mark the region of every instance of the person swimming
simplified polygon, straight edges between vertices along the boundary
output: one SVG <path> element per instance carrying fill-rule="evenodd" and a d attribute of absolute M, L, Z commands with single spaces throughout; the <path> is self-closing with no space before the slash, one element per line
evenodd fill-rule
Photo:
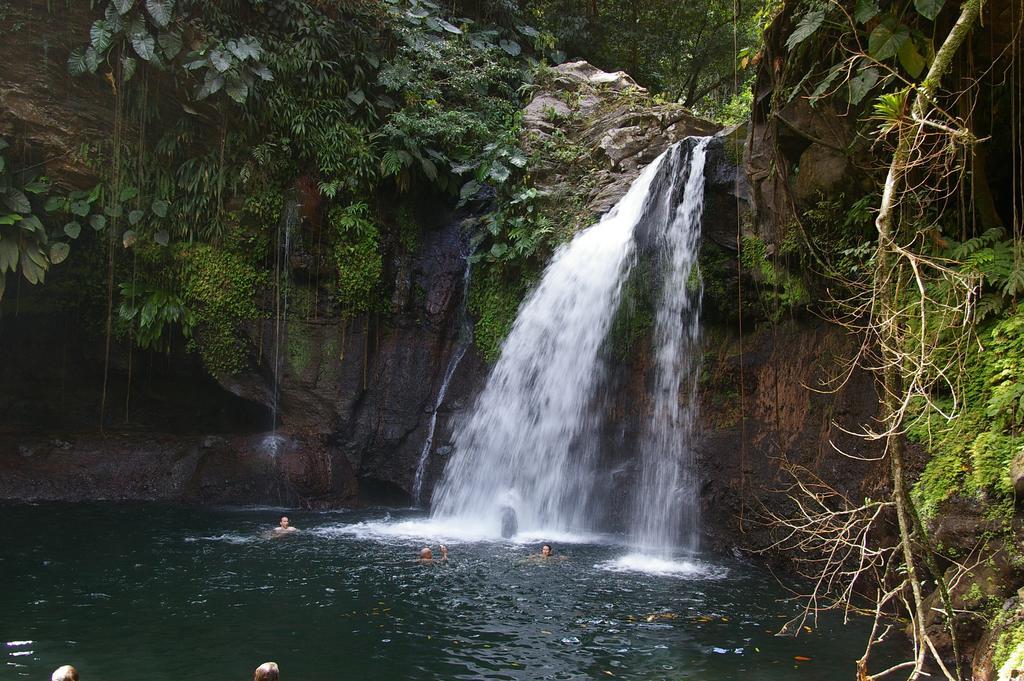
<path fill-rule="evenodd" d="M 529 560 L 534 561 L 543 561 L 554 560 L 559 561 L 568 559 L 568 557 L 563 555 L 555 556 L 552 546 L 546 543 L 542 545 L 540 554 L 532 554 L 529 556 Z"/>
<path fill-rule="evenodd" d="M 282 536 L 299 531 L 297 527 L 291 526 L 288 516 L 282 516 L 279 521 L 279 525 L 272 530 L 272 536 Z"/>
<path fill-rule="evenodd" d="M 424 547 L 420 551 L 419 563 L 423 564 L 430 564 L 444 562 L 448 562 L 448 548 L 442 544 L 438 546 L 441 553 L 441 557 L 435 560 L 432 550 L 428 547 Z"/>

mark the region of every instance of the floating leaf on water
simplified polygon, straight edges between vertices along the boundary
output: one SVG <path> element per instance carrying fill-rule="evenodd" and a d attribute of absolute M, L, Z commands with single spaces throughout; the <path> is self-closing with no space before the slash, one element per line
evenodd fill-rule
<path fill-rule="evenodd" d="M 803 662 L 810 661 L 812 658 L 806 656 L 802 656 L 798 655 L 794 656 L 794 660 L 799 662 Z"/>

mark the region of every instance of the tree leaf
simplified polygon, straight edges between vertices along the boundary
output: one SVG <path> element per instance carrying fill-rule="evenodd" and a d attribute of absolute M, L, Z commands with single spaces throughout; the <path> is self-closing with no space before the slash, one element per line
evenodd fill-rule
<path fill-rule="evenodd" d="M 473 197 L 480 191 L 481 187 L 480 183 L 475 180 L 470 180 L 463 185 L 460 192 L 460 198 L 463 200 L 467 200 Z"/>
<path fill-rule="evenodd" d="M 933 21 L 941 11 L 944 4 L 945 0 L 915 0 L 914 2 L 916 10 L 923 16 L 928 19 Z"/>
<path fill-rule="evenodd" d="M 499 47 L 511 56 L 518 56 L 521 52 L 521 47 L 518 42 L 512 40 L 502 39 L 499 43 Z"/>
<path fill-rule="evenodd" d="M 266 81 L 273 81 L 273 75 L 269 68 L 264 63 L 257 63 L 252 69 L 253 73 L 263 80 Z"/>
<path fill-rule="evenodd" d="M 348 92 L 347 98 L 355 104 L 360 106 L 365 100 L 365 93 L 360 89 L 356 89 Z"/>
<path fill-rule="evenodd" d="M 147 34 L 143 35 L 137 34 L 132 36 L 131 42 L 136 54 L 145 61 L 150 61 L 154 58 L 156 42 L 152 35 Z"/>
<path fill-rule="evenodd" d="M 201 100 L 217 92 L 222 89 L 225 83 L 225 78 L 214 71 L 208 71 L 204 83 L 198 89 L 196 93 L 196 99 Z"/>
<path fill-rule="evenodd" d="M 152 204 L 151 209 L 154 214 L 160 218 L 165 218 L 167 215 L 169 207 L 169 202 L 165 200 L 155 200 Z"/>
<path fill-rule="evenodd" d="M 248 85 L 240 78 L 234 76 L 227 79 L 225 90 L 231 99 L 240 104 L 244 103 L 248 95 Z"/>
<path fill-rule="evenodd" d="M 126 249 L 129 248 L 135 244 L 137 237 L 135 230 L 128 230 L 123 233 L 122 238 L 123 244 Z"/>
<path fill-rule="evenodd" d="M 29 283 L 34 285 L 44 281 L 45 277 L 45 268 L 47 264 L 45 257 L 34 246 L 20 252 L 20 262 L 22 273 L 25 278 Z M 42 264 L 36 261 L 41 260 Z"/>
<path fill-rule="evenodd" d="M 182 46 L 182 38 L 180 33 L 172 31 L 161 32 L 157 39 L 161 49 L 164 59 L 168 61 L 172 60 L 180 53 Z"/>
<path fill-rule="evenodd" d="M 73 221 L 66 224 L 63 229 L 64 233 L 71 239 L 76 239 L 79 237 L 81 230 L 81 225 L 77 221 Z"/>
<path fill-rule="evenodd" d="M 23 187 L 24 191 L 37 195 L 45 193 L 49 190 L 51 186 L 49 180 L 44 177 L 26 183 Z"/>
<path fill-rule="evenodd" d="M 525 167 L 527 163 L 527 159 L 525 155 L 517 151 L 510 156 L 508 160 L 513 165 L 519 168 Z"/>
<path fill-rule="evenodd" d="M 122 59 L 122 77 L 125 82 L 130 81 L 136 72 L 138 60 L 126 55 Z"/>
<path fill-rule="evenodd" d="M 144 216 L 144 211 L 137 209 L 129 212 L 128 217 L 129 224 L 133 226 L 137 225 L 141 220 Z"/>
<path fill-rule="evenodd" d="M 877 69 L 872 67 L 862 69 L 857 75 L 849 81 L 849 99 L 852 104 L 858 104 L 876 84 L 879 78 L 879 73 Z"/>
<path fill-rule="evenodd" d="M 89 217 L 89 223 L 92 228 L 96 231 L 102 231 L 106 227 L 107 223 L 107 217 L 102 214 L 95 214 Z"/>
<path fill-rule="evenodd" d="M 69 209 L 72 214 L 83 218 L 89 214 L 91 207 L 88 201 L 82 200 L 78 200 L 71 203 Z"/>
<path fill-rule="evenodd" d="M 461 29 L 454 25 L 442 19 L 438 18 L 437 20 L 441 27 L 446 31 L 453 34 L 460 35 L 463 33 Z"/>
<path fill-rule="evenodd" d="M 131 10 L 134 4 L 135 0 L 113 0 L 113 4 L 117 10 L 120 15 L 124 15 Z"/>
<path fill-rule="evenodd" d="M 154 235 L 154 241 L 158 244 L 162 246 L 167 246 L 169 242 L 169 233 L 165 230 L 158 230 Z"/>
<path fill-rule="evenodd" d="M 170 22 L 172 17 L 174 0 L 146 0 L 146 8 L 156 25 L 162 28 L 167 26 Z"/>
<path fill-rule="evenodd" d="M 135 198 L 138 194 L 138 188 L 131 186 L 126 186 L 121 189 L 119 196 L 118 201 L 122 203 L 128 201 Z"/>
<path fill-rule="evenodd" d="M 20 252 L 17 242 L 10 238 L 0 238 L 0 274 L 8 270 L 12 271 L 16 270 Z"/>
<path fill-rule="evenodd" d="M 15 213 L 8 213 L 6 214 L 0 213 L 0 225 L 11 225 L 15 224 L 23 219 L 22 215 Z"/>
<path fill-rule="evenodd" d="M 31 206 L 28 199 L 22 191 L 12 188 L 8 188 L 3 194 L 3 203 L 12 211 L 23 214 L 27 214 L 31 213 Z"/>
<path fill-rule="evenodd" d="M 51 264 L 56 265 L 62 263 L 67 258 L 70 251 L 70 247 L 68 243 L 64 242 L 55 242 L 50 246 L 49 259 Z"/>
<path fill-rule="evenodd" d="M 123 209 L 121 205 L 117 204 L 113 204 L 105 207 L 104 212 L 108 216 L 112 218 L 117 218 L 123 215 Z"/>
<path fill-rule="evenodd" d="M 811 10 L 801 18 L 792 34 L 788 38 L 786 42 L 787 50 L 791 51 L 816 31 L 822 24 L 826 15 L 826 10 Z"/>
<path fill-rule="evenodd" d="M 905 41 L 909 39 L 909 29 L 902 24 L 898 25 L 891 18 L 887 18 L 875 28 L 869 36 L 868 47 L 869 54 L 880 62 L 894 57 Z"/>
<path fill-rule="evenodd" d="M 499 183 L 503 183 L 509 178 L 511 173 L 507 167 L 498 161 L 492 163 L 488 173 L 488 176 Z"/>
<path fill-rule="evenodd" d="M 43 240 L 45 240 L 45 229 L 39 218 L 34 215 L 26 215 L 18 224 L 19 228 L 28 232 L 34 232 L 40 235 Z"/>
<path fill-rule="evenodd" d="M 925 68 L 927 64 L 926 60 L 922 54 L 918 51 L 915 41 L 912 39 L 905 41 L 899 49 L 898 54 L 899 62 L 912 78 L 918 78 Z"/>
<path fill-rule="evenodd" d="M 90 28 L 90 44 L 96 52 L 102 54 L 110 47 L 112 39 L 112 32 L 107 21 L 102 19 L 95 20 Z"/>
<path fill-rule="evenodd" d="M 209 59 L 210 63 L 215 67 L 218 72 L 223 73 L 227 71 L 231 66 L 231 62 L 227 55 L 219 50 L 214 50 L 210 52 Z"/>
<path fill-rule="evenodd" d="M 90 71 L 89 66 L 86 61 L 84 51 L 80 48 L 74 48 L 69 55 L 67 64 L 70 75 L 75 76 L 79 76 Z"/>
<path fill-rule="evenodd" d="M 66 202 L 63 198 L 56 196 L 49 196 L 44 205 L 44 210 L 49 213 L 57 211 L 65 208 Z"/>
<path fill-rule="evenodd" d="M 854 10 L 853 16 L 856 21 L 865 24 L 870 20 L 879 14 L 880 10 L 878 4 L 878 0 L 857 0 Z"/>

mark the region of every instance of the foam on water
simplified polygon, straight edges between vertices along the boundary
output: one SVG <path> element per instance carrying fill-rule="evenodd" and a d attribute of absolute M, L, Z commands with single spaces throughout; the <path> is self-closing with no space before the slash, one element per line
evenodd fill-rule
<path fill-rule="evenodd" d="M 728 574 L 728 569 L 701 561 L 681 559 L 677 560 L 663 558 L 640 554 L 629 554 L 616 559 L 597 564 L 597 568 L 613 572 L 620 572 L 641 573 L 651 575 L 676 577 L 690 579 L 709 579 L 716 580 L 725 578 Z"/>
<path fill-rule="evenodd" d="M 244 544 L 261 540 L 265 538 L 258 533 L 248 534 L 225 533 L 220 535 L 198 536 L 188 536 L 184 538 L 184 541 L 189 543 L 205 541 L 212 542 L 220 542 L 234 544 Z"/>
<path fill-rule="evenodd" d="M 574 533 L 556 529 L 547 530 L 537 529 L 521 533 L 510 539 L 503 539 L 491 523 L 470 524 L 461 519 L 429 518 L 397 521 L 386 519 L 349 524 L 339 524 L 322 526 L 311 531 L 313 535 L 327 538 L 347 536 L 389 543 L 401 541 L 456 543 L 461 542 L 477 543 L 488 542 L 519 544 L 529 544 L 541 542 L 564 544 L 599 544 L 608 543 L 606 536 L 596 534 Z"/>

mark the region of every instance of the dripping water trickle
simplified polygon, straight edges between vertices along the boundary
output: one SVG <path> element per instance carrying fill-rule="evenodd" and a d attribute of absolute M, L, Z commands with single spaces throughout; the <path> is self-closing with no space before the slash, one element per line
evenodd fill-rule
<path fill-rule="evenodd" d="M 471 272 L 471 262 L 467 256 L 463 275 L 461 297 L 457 318 L 458 335 L 454 351 L 445 372 L 435 400 L 432 407 L 426 437 L 418 462 L 413 485 L 413 501 L 418 507 L 422 502 L 423 484 L 433 445 L 438 413 L 445 399 L 450 382 L 473 340 L 472 329 L 466 310 Z"/>

